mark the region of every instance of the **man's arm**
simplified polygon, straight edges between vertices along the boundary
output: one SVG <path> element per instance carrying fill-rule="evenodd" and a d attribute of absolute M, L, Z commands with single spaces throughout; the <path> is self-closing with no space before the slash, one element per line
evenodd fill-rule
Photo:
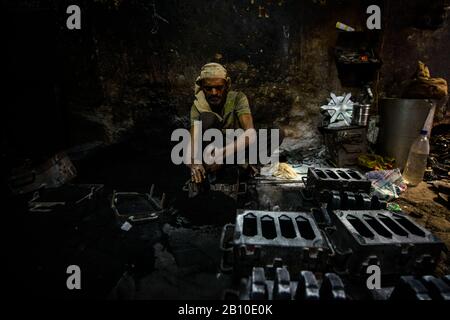
<path fill-rule="evenodd" d="M 257 142 L 256 141 L 257 138 L 256 131 L 254 128 L 253 119 L 251 114 L 242 114 L 239 118 L 240 124 L 244 131 L 244 133 L 239 136 L 233 143 L 231 143 L 224 148 L 221 153 L 225 159 L 230 156 L 246 149 L 250 145 Z"/>
<path fill-rule="evenodd" d="M 197 163 L 202 159 L 196 159 L 196 151 L 201 150 L 201 146 L 196 145 L 198 140 L 198 135 L 201 134 L 195 125 L 191 127 L 190 132 L 191 139 L 190 144 L 190 162 L 188 166 L 191 170 L 191 177 L 193 182 L 197 183 L 201 183 L 205 179 L 206 175 L 206 171 L 202 163 Z"/>
<path fill-rule="evenodd" d="M 189 158 L 190 162 L 186 165 L 191 169 L 191 178 L 193 182 L 198 183 L 202 182 L 206 176 L 206 172 L 204 167 L 201 163 L 201 159 L 197 159 L 196 163 L 196 151 L 201 150 L 202 146 L 200 145 L 196 145 L 199 140 L 198 137 L 201 133 L 198 127 L 196 127 L 196 121 L 200 121 L 200 114 L 194 104 L 191 108 L 190 117 L 191 121 L 190 136 L 191 138 L 189 147 L 190 149 L 190 153 Z"/>

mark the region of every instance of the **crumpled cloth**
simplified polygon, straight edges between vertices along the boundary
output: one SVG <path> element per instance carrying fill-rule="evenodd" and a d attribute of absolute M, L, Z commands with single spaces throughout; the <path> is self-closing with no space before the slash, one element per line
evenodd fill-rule
<path fill-rule="evenodd" d="M 399 169 L 393 169 L 395 170 L 375 171 L 366 173 L 367 178 L 372 181 L 372 189 L 371 196 L 378 196 L 380 199 L 390 201 L 398 198 L 403 191 L 404 193 L 407 189 L 407 186 L 405 182 Z"/>
<path fill-rule="evenodd" d="M 275 177 L 287 180 L 294 180 L 298 179 L 298 176 L 296 172 L 289 164 L 285 163 L 279 163 L 278 167 L 274 174 L 273 174 Z"/>
<path fill-rule="evenodd" d="M 429 70 L 427 66 L 419 60 L 417 71 L 413 79 L 409 81 L 404 91 L 402 96 L 403 98 L 420 99 L 435 99 L 439 100 L 443 98 L 448 95 L 448 85 L 446 80 L 442 78 L 432 78 Z"/>
<path fill-rule="evenodd" d="M 263 167 L 261 170 L 261 176 L 265 176 L 267 177 L 272 176 L 280 179 L 287 180 L 298 180 L 299 176 L 297 172 L 295 171 L 293 167 L 286 163 L 281 163 L 277 162 L 269 166 Z"/>

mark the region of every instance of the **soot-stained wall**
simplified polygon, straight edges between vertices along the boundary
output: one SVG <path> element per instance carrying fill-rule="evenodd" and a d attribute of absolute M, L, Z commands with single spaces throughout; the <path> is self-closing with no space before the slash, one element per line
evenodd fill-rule
<path fill-rule="evenodd" d="M 82 11 L 82 30 L 67 30 L 65 22 L 67 5 L 78 2 L 50 2 L 41 5 L 53 13 L 56 33 L 56 49 L 49 52 L 56 58 L 49 62 L 56 71 L 48 80 L 55 88 L 66 124 L 64 128 L 67 146 L 96 140 L 111 144 L 126 138 L 141 139 L 148 147 L 166 148 L 172 129 L 186 125 L 193 98 L 193 83 L 202 65 L 212 61 L 223 63 L 230 72 L 234 89 L 243 91 L 248 96 L 257 127 L 280 126 L 288 133 L 284 144 L 289 148 L 310 148 L 320 145 L 320 135 L 317 130 L 321 118 L 319 108 L 331 93 L 357 92 L 356 88 L 343 88 L 339 81 L 332 52 L 337 39 L 336 22 L 340 21 L 360 29 L 365 29 L 367 5 L 378 3 L 382 8 L 383 31 L 379 46 L 384 63 L 377 87 L 379 95 L 395 95 L 399 93 L 399 84 L 413 75 L 418 58 L 429 64 L 433 75 L 450 79 L 449 26 L 448 17 L 437 30 L 418 28 L 415 24 L 429 1 L 400 1 L 252 0 L 219 0 L 201 1 L 162 0 L 150 1 L 95 0 L 97 1 L 78 1 Z M 16 15 L 27 9 L 14 3 Z"/>

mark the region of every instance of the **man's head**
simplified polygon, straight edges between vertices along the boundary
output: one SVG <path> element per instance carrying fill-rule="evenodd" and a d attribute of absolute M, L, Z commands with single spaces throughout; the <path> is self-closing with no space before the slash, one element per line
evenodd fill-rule
<path fill-rule="evenodd" d="M 209 63 L 202 67 L 200 75 L 196 82 L 204 93 L 206 99 L 209 104 L 213 106 L 220 106 L 225 102 L 230 82 L 230 80 L 227 76 L 227 71 L 222 65 L 215 63 Z"/>
<path fill-rule="evenodd" d="M 202 80 L 201 87 L 205 95 L 205 97 L 209 104 L 214 106 L 218 106 L 222 105 L 225 100 L 227 91 L 227 84 L 226 80 L 219 78 L 211 78 Z"/>

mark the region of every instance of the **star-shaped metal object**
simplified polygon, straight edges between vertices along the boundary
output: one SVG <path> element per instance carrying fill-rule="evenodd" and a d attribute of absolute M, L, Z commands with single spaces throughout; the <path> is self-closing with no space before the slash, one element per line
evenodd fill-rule
<path fill-rule="evenodd" d="M 351 93 L 347 94 L 343 96 L 337 96 L 333 93 L 331 93 L 331 99 L 328 105 L 321 106 L 321 110 L 328 112 L 331 117 L 330 126 L 337 127 L 346 126 L 350 126 L 352 119 L 353 107 L 354 103 L 350 100 L 351 98 Z"/>

